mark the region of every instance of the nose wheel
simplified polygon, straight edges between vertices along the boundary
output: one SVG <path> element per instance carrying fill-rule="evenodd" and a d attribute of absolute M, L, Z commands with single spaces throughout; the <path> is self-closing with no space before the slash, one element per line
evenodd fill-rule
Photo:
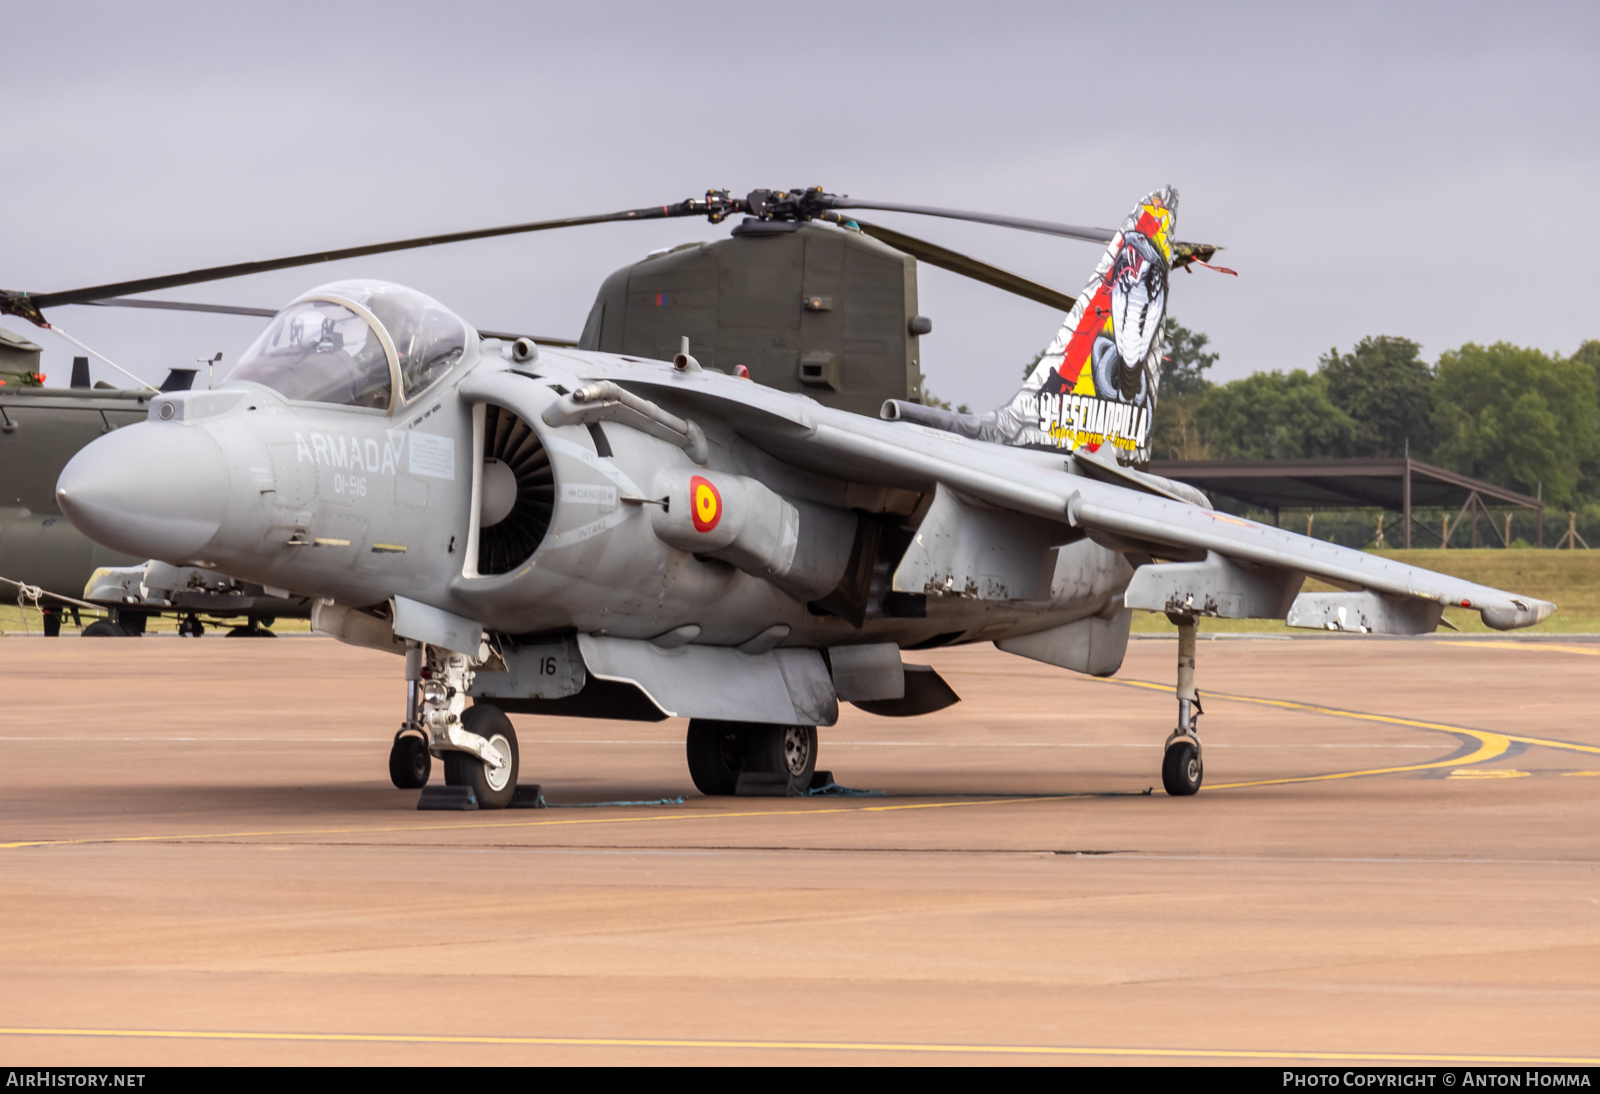
<path fill-rule="evenodd" d="M 431 775 L 432 759 L 426 739 L 417 731 L 403 727 L 394 739 L 389 759 L 389 770 L 392 783 L 399 789 L 418 789 L 426 785 Z"/>

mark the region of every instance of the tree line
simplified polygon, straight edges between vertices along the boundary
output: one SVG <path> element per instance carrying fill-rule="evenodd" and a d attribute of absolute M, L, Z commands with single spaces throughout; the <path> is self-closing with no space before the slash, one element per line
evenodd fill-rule
<path fill-rule="evenodd" d="M 1206 335 L 1167 319 L 1167 343 L 1151 437 L 1152 453 L 1156 459 L 1235 459 L 1393 457 L 1406 455 L 1530 495 L 1542 495 L 1550 508 L 1579 510 L 1588 526 L 1600 520 L 1600 340 L 1587 341 L 1570 357 L 1501 342 L 1487 347 L 1469 343 L 1426 362 L 1416 341 L 1394 336 L 1363 337 L 1348 353 L 1334 348 L 1321 355 L 1314 370 L 1271 371 L 1220 384 L 1205 375 L 1218 359 Z"/>

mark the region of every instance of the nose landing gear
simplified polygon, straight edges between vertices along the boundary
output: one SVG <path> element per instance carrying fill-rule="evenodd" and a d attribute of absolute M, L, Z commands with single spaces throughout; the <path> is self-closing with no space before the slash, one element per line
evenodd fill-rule
<path fill-rule="evenodd" d="M 403 726 L 396 735 L 389 758 L 389 770 L 392 782 L 398 789 L 419 789 L 427 784 L 431 774 L 432 760 L 426 739 L 408 726 Z"/>
<path fill-rule="evenodd" d="M 1173 797 L 1194 795 L 1200 788 L 1203 778 L 1203 764 L 1201 744 L 1198 734 L 1198 718 L 1203 712 L 1195 682 L 1197 626 L 1194 615 L 1169 615 L 1169 619 L 1179 628 L 1179 641 L 1177 681 L 1178 726 L 1166 740 L 1162 768 L 1163 787 Z"/>
<path fill-rule="evenodd" d="M 434 755 L 443 760 L 446 785 L 470 787 L 478 808 L 507 808 L 516 796 L 520 751 L 509 718 L 499 708 L 480 703 L 467 708 L 467 693 L 474 675 L 473 663 L 466 655 L 415 643 L 406 652 L 407 706 L 405 719 L 395 737 L 389 759 L 390 779 L 398 789 L 416 789 L 427 785 Z"/>

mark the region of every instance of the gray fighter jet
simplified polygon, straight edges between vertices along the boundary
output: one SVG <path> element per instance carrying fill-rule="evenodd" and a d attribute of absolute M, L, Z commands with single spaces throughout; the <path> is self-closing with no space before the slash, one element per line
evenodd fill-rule
<path fill-rule="evenodd" d="M 484 338 L 440 303 L 392 283 L 346 280 L 304 293 L 273 320 L 219 389 L 153 396 L 147 420 L 91 442 L 60 475 L 59 507 L 92 539 L 117 550 L 315 596 L 314 628 L 351 643 L 394 652 L 405 667 L 407 710 L 389 765 L 396 785 L 422 786 L 435 759 L 486 808 L 512 804 L 521 760 L 508 711 L 651 720 L 687 716 L 689 773 L 705 794 L 729 794 L 752 782 L 804 791 L 817 767 L 817 727 L 835 724 L 841 699 L 886 717 L 924 714 L 958 700 L 934 671 L 902 662 L 901 651 L 977 641 L 1077 672 L 1107 677 L 1122 665 L 1133 610 L 1163 611 L 1178 625 L 1177 724 L 1167 738 L 1162 781 L 1171 795 L 1195 794 L 1203 775 L 1194 662 L 1197 617 L 1286 618 L 1292 626 L 1406 635 L 1433 631 L 1446 605 L 1477 609 L 1488 626 L 1506 630 L 1542 621 L 1554 606 L 1215 512 L 1194 489 L 1140 471 L 1160 354 L 1177 196 L 1169 188 L 1147 196 L 1122 224 L 1052 347 L 1015 397 L 992 414 L 971 417 L 892 400 L 876 420 L 699 366 L 687 347 L 670 362 Z M 1300 593 L 1308 574 L 1348 592 Z"/>

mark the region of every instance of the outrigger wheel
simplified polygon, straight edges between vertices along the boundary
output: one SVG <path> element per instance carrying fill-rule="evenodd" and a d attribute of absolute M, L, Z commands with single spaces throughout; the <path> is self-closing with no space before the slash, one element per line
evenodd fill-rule
<path fill-rule="evenodd" d="M 785 772 L 793 785 L 808 787 L 817 764 L 817 733 L 814 726 L 788 725 L 693 719 L 689 723 L 686 747 L 688 765 L 695 787 L 707 796 L 727 796 L 736 792 L 740 774 L 744 772 L 776 774 Z"/>
<path fill-rule="evenodd" d="M 1195 671 L 1197 636 L 1197 622 L 1194 616 L 1168 612 L 1168 618 L 1178 628 L 1179 642 L 1177 672 L 1178 726 L 1166 739 L 1162 769 L 1163 786 L 1169 796 L 1191 796 L 1197 793 L 1203 780 L 1202 746 L 1198 734 L 1198 719 L 1202 711 L 1199 693 L 1195 686 Z"/>
<path fill-rule="evenodd" d="M 446 785 L 470 786 L 481 808 L 505 808 L 510 805 L 516 790 L 519 765 L 519 752 L 515 733 L 508 717 L 501 709 L 490 705 L 476 704 L 462 712 L 461 725 L 465 730 L 483 736 L 503 756 L 507 756 L 510 762 L 500 768 L 491 768 L 476 754 L 458 751 L 445 752 L 444 757 Z"/>
<path fill-rule="evenodd" d="M 1172 796 L 1188 796 L 1197 793 L 1203 778 L 1203 765 L 1199 752 L 1189 740 L 1184 739 L 1185 735 L 1177 735 L 1166 750 L 1162 768 L 1162 778 L 1165 791 Z"/>
<path fill-rule="evenodd" d="M 389 758 L 389 770 L 392 783 L 399 789 L 418 789 L 426 785 L 431 774 L 432 760 L 426 739 L 415 729 L 404 727 L 396 734 Z"/>

